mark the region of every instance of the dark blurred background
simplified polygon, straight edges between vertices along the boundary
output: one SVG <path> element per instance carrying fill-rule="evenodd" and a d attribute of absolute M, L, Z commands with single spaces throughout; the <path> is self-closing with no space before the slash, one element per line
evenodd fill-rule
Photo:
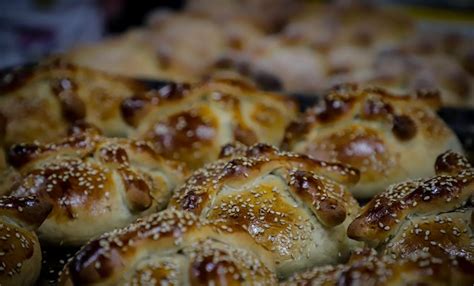
<path fill-rule="evenodd" d="M 158 8 L 169 9 L 179 9 L 184 5 L 184 1 L 176 0 L 143 1 L 121 0 L 17 0 L 13 1 L 5 0 L 0 0 L 0 67 L 7 67 L 36 60 L 42 56 L 52 53 L 64 51 L 78 43 L 95 42 L 107 35 L 120 33 L 132 27 L 143 25 L 148 13 Z"/>

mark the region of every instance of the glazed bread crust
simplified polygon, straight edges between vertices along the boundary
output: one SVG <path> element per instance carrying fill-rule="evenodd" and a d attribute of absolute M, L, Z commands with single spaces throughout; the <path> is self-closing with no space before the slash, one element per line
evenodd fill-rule
<path fill-rule="evenodd" d="M 358 171 L 340 164 L 314 160 L 302 155 L 279 151 L 274 147 L 264 144 L 257 144 L 250 147 L 228 145 L 223 148 L 222 159 L 196 171 L 177 192 L 170 205 L 177 208 L 189 211 L 208 219 L 223 219 L 243 226 L 259 245 L 272 252 L 277 265 L 278 275 L 284 277 L 295 271 L 319 264 L 334 263 L 347 256 L 349 252 L 356 244 L 345 235 L 348 224 L 359 210 L 359 206 L 347 189 L 358 181 Z"/>
<path fill-rule="evenodd" d="M 64 268 L 59 281 L 59 285 L 159 285 L 164 283 L 170 285 L 275 285 L 274 267 L 269 255 L 255 244 L 252 238 L 243 230 L 237 226 L 231 226 L 221 221 L 212 222 L 201 220 L 192 213 L 179 211 L 171 209 L 138 220 L 127 227 L 107 233 L 85 245 Z"/>
<path fill-rule="evenodd" d="M 85 121 L 96 126 L 105 134 L 109 136 L 123 136 L 127 135 L 129 127 L 121 118 L 120 107 L 122 100 L 145 90 L 145 86 L 137 80 L 129 79 L 74 65 L 59 59 L 54 58 L 44 61 L 33 67 L 25 67 L 0 75 L 0 130 L 4 130 L 4 144 L 8 147 L 14 144 L 23 143 L 30 143 L 36 140 L 43 142 L 54 142 L 67 135 L 68 128 L 77 121 Z"/>
<path fill-rule="evenodd" d="M 53 204 L 53 210 L 44 223 L 38 230 L 40 238 L 54 244 L 81 245 L 91 238 L 114 228 L 124 226 L 140 216 L 165 208 L 174 188 L 184 180 L 186 171 L 181 164 L 161 158 L 146 142 L 123 139 L 105 138 L 91 129 L 72 135 L 57 143 L 45 144 L 21 144 L 13 146 L 9 153 L 9 160 L 20 174 L 20 178 L 10 189 L 10 193 L 15 196 L 23 196 L 34 195 Z"/>
<path fill-rule="evenodd" d="M 221 76 L 194 85 L 180 84 L 172 84 L 161 89 L 126 99 L 122 104 L 122 114 L 124 118 L 135 130 L 132 137 L 151 141 L 157 150 L 166 157 L 186 162 L 193 169 L 200 167 L 204 164 L 216 160 L 222 146 L 235 141 L 249 145 L 259 142 L 277 144 L 281 142 L 285 128 L 296 115 L 296 105 L 291 100 L 275 94 L 259 91 L 250 83 L 242 79 L 231 76 Z"/>
<path fill-rule="evenodd" d="M 448 257 L 461 257 L 471 262 L 474 261 L 473 230 L 473 213 L 472 202 L 474 191 L 474 170 L 465 157 L 454 152 L 448 151 L 438 156 L 435 167 L 437 176 L 431 178 L 409 181 L 391 186 L 383 193 L 376 196 L 363 208 L 361 214 L 349 225 L 348 234 L 351 238 L 365 242 L 370 245 L 391 256 L 404 258 L 426 253 L 439 258 Z"/>
<path fill-rule="evenodd" d="M 361 179 L 358 185 L 350 191 L 358 198 L 370 198 L 374 195 L 381 192 L 389 185 L 410 178 L 426 177 L 433 174 L 431 167 L 437 155 L 447 150 L 462 152 L 462 148 L 456 136 L 438 116 L 435 111 L 440 105 L 439 94 L 431 92 L 420 92 L 415 95 L 395 95 L 379 88 L 361 88 L 356 85 L 344 85 L 336 88 L 326 95 L 322 103 L 309 110 L 296 121 L 289 125 L 282 145 L 284 149 L 307 154 L 317 159 L 329 161 L 338 161 L 353 166 L 361 171 Z"/>

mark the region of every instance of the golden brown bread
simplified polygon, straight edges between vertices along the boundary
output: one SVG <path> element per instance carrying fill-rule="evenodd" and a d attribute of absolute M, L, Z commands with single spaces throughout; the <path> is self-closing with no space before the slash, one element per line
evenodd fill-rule
<path fill-rule="evenodd" d="M 277 144 L 282 140 L 285 127 L 296 116 L 296 106 L 292 101 L 278 95 L 259 91 L 251 84 L 239 78 L 229 77 L 221 77 L 211 79 L 195 85 L 179 84 L 172 84 L 154 92 L 129 98 L 122 103 L 122 113 L 126 121 L 135 128 L 132 137 L 151 141 L 159 153 L 166 157 L 186 162 L 191 168 L 197 168 L 208 162 L 217 159 L 221 146 L 236 141 L 249 145 L 259 142 Z"/>
<path fill-rule="evenodd" d="M 429 255 L 421 255 L 408 259 L 402 259 L 396 260 L 388 256 L 378 256 L 374 249 L 364 249 L 355 251 L 348 263 L 343 265 L 317 267 L 305 272 L 296 274 L 291 277 L 280 285 L 296 285 L 300 286 L 307 285 L 332 286 L 341 285 L 351 286 L 362 285 L 370 286 L 421 285 L 472 285 L 474 282 L 474 264 L 459 257 L 458 259 L 450 261 L 438 259 Z"/>
<path fill-rule="evenodd" d="M 414 180 L 390 186 L 386 191 L 374 197 L 363 209 L 361 213 L 350 225 L 348 229 L 348 236 L 376 247 L 385 254 L 403 258 L 426 253 L 436 257 L 455 257 L 459 256 L 471 262 L 474 262 L 473 225 L 473 212 L 472 203 L 474 191 L 474 170 L 465 158 L 459 154 L 451 152 L 447 152 L 440 155 L 437 159 L 435 167 L 437 176 L 431 178 Z"/>
<path fill-rule="evenodd" d="M 249 147 L 229 145 L 223 148 L 222 156 L 226 158 L 210 164 L 196 171 L 176 193 L 170 204 L 171 207 L 189 211 L 207 219 L 222 219 L 243 226 L 259 245 L 272 252 L 277 265 L 278 276 L 283 277 L 295 271 L 319 264 L 334 263 L 345 258 L 356 243 L 347 238 L 345 233 L 348 223 L 352 220 L 359 209 L 358 204 L 347 190 L 348 186 L 355 184 L 359 176 L 358 171 L 340 164 L 313 160 L 305 156 L 292 153 L 281 152 L 269 145 L 259 144 Z"/>
<path fill-rule="evenodd" d="M 22 176 L 10 189 L 10 193 L 15 196 L 35 195 L 53 205 L 53 210 L 45 222 L 38 230 L 40 238 L 55 244 L 81 245 L 91 238 L 114 228 L 124 226 L 140 216 L 165 208 L 174 188 L 184 180 L 186 172 L 182 165 L 162 158 L 145 142 L 122 139 L 105 138 L 92 130 L 80 131 L 56 144 L 24 144 L 14 145 L 9 151 L 9 160 Z"/>
<path fill-rule="evenodd" d="M 438 154 L 450 149 L 462 153 L 462 148 L 456 136 L 436 114 L 435 108 L 439 106 L 439 94 L 430 92 L 419 92 L 415 95 L 395 95 L 378 88 L 362 88 L 355 85 L 344 85 L 336 88 L 324 97 L 324 101 L 308 111 L 296 121 L 289 125 L 283 143 L 284 149 L 307 154 L 317 159 L 329 161 L 338 161 L 352 166 L 361 170 L 361 179 L 358 185 L 350 190 L 357 198 L 368 198 L 382 191 L 390 184 L 410 178 L 426 177 L 432 174 L 431 165 Z"/>
<path fill-rule="evenodd" d="M 49 203 L 41 201 L 34 197 L 26 197 L 20 198 L 5 196 L 0 198 L 0 285 L 33 285 L 36 281 L 40 273 L 41 267 L 41 251 L 39 242 L 34 230 L 39 227 L 51 211 L 52 207 Z"/>
<path fill-rule="evenodd" d="M 72 259 L 65 267 L 60 277 L 59 285 L 274 285 L 276 281 L 274 274 L 274 266 L 267 252 L 259 248 L 244 230 L 236 226 L 230 226 L 224 222 L 200 220 L 192 213 L 173 210 L 167 210 L 138 220 L 127 227 L 107 233 L 85 245 Z"/>
<path fill-rule="evenodd" d="M 70 125 L 77 121 L 86 121 L 96 126 L 108 136 L 126 136 L 128 126 L 122 121 L 120 113 L 120 104 L 123 99 L 145 89 L 139 82 L 124 78 L 111 76 L 107 74 L 86 68 L 81 68 L 64 62 L 58 59 L 51 59 L 41 63 L 37 66 L 24 68 L 0 75 L 0 130 L 4 135 L 3 143 L 7 146 L 18 143 L 29 143 L 35 140 L 43 142 L 51 142 L 65 136 Z"/>

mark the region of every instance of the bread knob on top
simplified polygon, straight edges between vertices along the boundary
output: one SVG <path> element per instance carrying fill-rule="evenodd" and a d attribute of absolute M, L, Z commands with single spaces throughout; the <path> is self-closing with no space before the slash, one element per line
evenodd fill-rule
<path fill-rule="evenodd" d="M 126 99 L 122 104 L 122 113 L 125 120 L 135 129 L 131 137 L 151 141 L 159 153 L 168 158 L 175 159 L 185 162 L 194 169 L 217 159 L 222 146 L 228 143 L 237 141 L 247 145 L 262 142 L 273 144 L 278 144 L 282 140 L 284 131 L 287 125 L 296 115 L 296 105 L 291 101 L 275 94 L 259 91 L 250 83 L 239 78 L 225 76 L 211 79 L 194 85 L 180 84 L 172 84 L 157 91 L 151 92 Z"/>
<path fill-rule="evenodd" d="M 60 275 L 59 285 L 276 285 L 274 266 L 268 252 L 258 246 L 246 231 L 237 226 L 233 226 L 221 221 L 208 221 L 200 219 L 192 213 L 173 210 L 171 209 L 142 218 L 124 228 L 107 233 L 85 245 L 70 261 Z"/>
<path fill-rule="evenodd" d="M 184 180 L 186 172 L 182 165 L 176 162 L 167 160 L 156 154 L 147 143 L 128 139 L 106 138 L 89 129 L 83 132 L 79 131 L 58 143 L 46 144 L 21 144 L 13 146 L 8 153 L 9 161 L 18 171 L 21 177 L 10 189 L 10 194 L 18 197 L 34 195 L 53 204 L 53 210 L 44 223 L 38 230 L 39 237 L 53 244 L 80 245 L 86 242 L 91 238 L 112 229 L 126 225 L 140 216 L 160 210 L 165 208 L 174 188 Z"/>
<path fill-rule="evenodd" d="M 0 285 L 34 285 L 40 273 L 42 256 L 39 242 L 34 230 L 38 228 L 51 211 L 52 207 L 48 202 L 41 201 L 34 197 L 25 197 L 19 198 L 8 196 L 0 197 Z"/>
<path fill-rule="evenodd" d="M 355 216 L 359 209 L 358 204 L 347 189 L 357 182 L 359 177 L 358 171 L 340 164 L 315 160 L 303 155 L 278 151 L 274 146 L 258 144 L 250 147 L 226 145 L 221 152 L 222 159 L 197 170 L 176 193 L 169 206 L 191 212 L 205 219 L 224 219 L 231 223 L 241 225 L 254 239 L 258 244 L 271 252 L 277 264 L 278 276 L 284 277 L 296 271 L 318 264 L 335 263 L 347 257 L 349 252 L 357 243 L 346 236 L 346 230 L 349 223 Z"/>
<path fill-rule="evenodd" d="M 283 143 L 284 149 L 309 155 L 319 160 L 338 161 L 352 166 L 360 170 L 361 176 L 359 184 L 351 190 L 356 198 L 370 198 L 374 195 L 381 192 L 389 185 L 410 178 L 426 177 L 433 174 L 431 166 L 438 154 L 450 149 L 462 153 L 461 144 L 455 135 L 436 113 L 436 108 L 440 106 L 439 93 L 419 91 L 416 95 L 396 95 L 378 88 L 361 88 L 355 85 L 343 85 L 336 88 L 326 95 L 321 103 L 310 109 L 296 121 L 289 125 Z"/>
<path fill-rule="evenodd" d="M 435 166 L 436 176 L 429 178 L 408 181 L 390 186 L 386 191 L 376 196 L 363 208 L 361 214 L 349 225 L 348 234 L 351 238 L 365 242 L 369 245 L 375 247 L 383 253 L 395 257 L 409 258 L 427 253 L 433 257 L 450 259 L 461 258 L 474 263 L 473 219 L 474 169 L 462 155 L 449 151 L 438 156 Z"/>

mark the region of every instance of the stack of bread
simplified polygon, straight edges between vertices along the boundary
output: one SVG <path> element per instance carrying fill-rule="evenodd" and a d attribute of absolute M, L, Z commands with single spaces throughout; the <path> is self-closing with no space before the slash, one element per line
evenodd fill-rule
<path fill-rule="evenodd" d="M 333 89 L 316 105 L 300 113 L 296 102 L 282 95 L 259 90 L 251 81 L 236 75 L 223 74 L 195 83 L 172 83 L 155 90 L 140 81 L 79 66 L 54 58 L 33 66 L 3 74 L 1 79 L 0 112 L 2 154 L 0 176 L 0 285 L 32 285 L 45 282 L 43 275 L 49 261 L 41 262 L 41 247 L 46 253 L 72 247 L 78 250 L 55 274 L 53 284 L 66 285 L 274 285 L 403 285 L 409 284 L 470 285 L 474 282 L 474 244 L 473 231 L 474 169 L 464 156 L 462 147 L 454 132 L 435 114 L 441 103 L 441 93 L 423 90 L 407 95 L 395 94 L 382 88 L 343 84 Z"/>

